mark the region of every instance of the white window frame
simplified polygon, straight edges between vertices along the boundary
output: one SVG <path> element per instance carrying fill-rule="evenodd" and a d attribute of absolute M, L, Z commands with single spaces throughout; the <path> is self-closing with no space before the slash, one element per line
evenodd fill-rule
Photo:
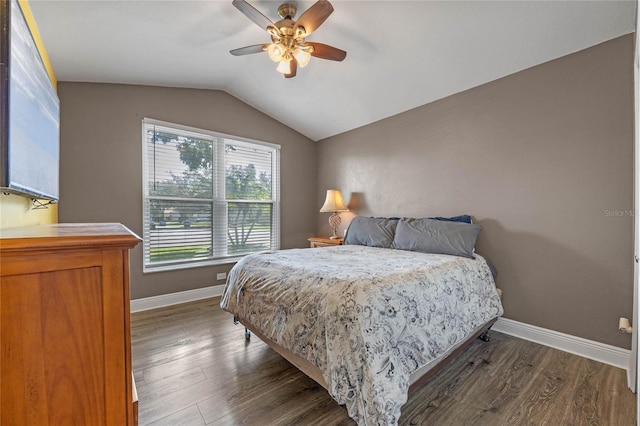
<path fill-rule="evenodd" d="M 280 145 L 192 127 L 144 117 L 142 121 L 142 130 L 143 218 L 143 273 L 149 273 L 216 265 L 234 263 L 248 254 L 236 255 L 230 255 L 226 254 L 227 244 L 227 212 L 229 203 L 267 203 L 272 205 L 270 250 L 279 250 L 280 243 Z M 169 128 L 176 131 L 211 137 L 213 141 L 213 145 L 215 165 L 214 170 L 214 185 L 212 198 L 182 198 L 166 196 L 149 196 L 149 173 L 146 128 L 155 125 Z M 207 203 L 212 202 L 213 253 L 211 258 L 203 259 L 195 259 L 159 262 L 150 262 L 148 256 L 150 249 L 150 214 L 148 201 L 153 199 L 172 200 L 179 201 L 190 200 Z M 250 147 L 258 146 L 272 150 L 273 154 L 272 167 L 272 201 L 258 200 L 227 200 L 225 194 L 225 180 L 215 178 L 219 169 L 225 167 L 224 147 L 228 142 L 219 143 L 222 139 L 232 141 L 231 145 Z M 215 226 L 216 220 L 223 221 L 225 232 L 215 233 L 216 229 L 223 229 Z"/>

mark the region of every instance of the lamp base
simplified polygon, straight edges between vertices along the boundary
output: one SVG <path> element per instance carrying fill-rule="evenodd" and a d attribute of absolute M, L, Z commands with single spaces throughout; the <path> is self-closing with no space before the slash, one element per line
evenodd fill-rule
<path fill-rule="evenodd" d="M 333 239 L 337 239 L 341 238 L 337 235 L 337 228 L 340 224 L 341 223 L 341 219 L 337 212 L 332 212 L 332 213 L 329 218 L 329 223 L 332 230 L 332 235 L 328 238 Z"/>

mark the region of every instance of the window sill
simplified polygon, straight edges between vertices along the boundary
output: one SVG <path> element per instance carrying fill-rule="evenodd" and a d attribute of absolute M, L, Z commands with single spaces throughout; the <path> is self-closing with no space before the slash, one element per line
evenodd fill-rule
<path fill-rule="evenodd" d="M 239 256 L 205 261 L 194 263 L 182 263 L 168 264 L 160 266 L 155 266 L 151 267 L 147 266 L 143 266 L 143 274 L 147 274 L 151 273 L 172 271 L 186 269 L 224 265 L 232 264 L 235 263 L 246 255 L 241 255 Z"/>

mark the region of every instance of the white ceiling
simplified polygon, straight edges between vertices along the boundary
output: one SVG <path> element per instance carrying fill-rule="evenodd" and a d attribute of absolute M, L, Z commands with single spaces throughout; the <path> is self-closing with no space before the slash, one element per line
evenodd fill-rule
<path fill-rule="evenodd" d="M 58 80 L 136 84 L 215 89 L 224 90 L 315 141 L 344 132 L 634 31 L 636 1 L 356 1 L 332 0 L 335 11 L 309 39 L 331 45 L 349 52 L 342 63 L 315 58 L 292 79 L 284 79 L 265 53 L 238 57 L 228 54 L 231 49 L 270 41 L 268 35 L 227 1 L 117 1 L 91 0 L 79 1 L 31 0 L 30 4 Z M 277 6 L 285 1 L 249 0 L 251 4 L 272 20 L 278 21 Z M 293 1 L 302 12 L 312 5 L 312 1 Z"/>

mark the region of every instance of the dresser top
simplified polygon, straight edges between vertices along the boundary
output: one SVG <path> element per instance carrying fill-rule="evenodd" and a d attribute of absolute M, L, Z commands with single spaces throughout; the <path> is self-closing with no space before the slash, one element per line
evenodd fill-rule
<path fill-rule="evenodd" d="M 116 223 L 64 223 L 57 224 L 30 226 L 4 230 L 0 230 L 0 250 L 4 251 L 11 250 L 18 250 L 26 248 L 45 248 L 49 246 L 83 247 L 96 246 L 118 246 L 132 248 L 141 241 L 139 237 L 122 224 Z"/>

